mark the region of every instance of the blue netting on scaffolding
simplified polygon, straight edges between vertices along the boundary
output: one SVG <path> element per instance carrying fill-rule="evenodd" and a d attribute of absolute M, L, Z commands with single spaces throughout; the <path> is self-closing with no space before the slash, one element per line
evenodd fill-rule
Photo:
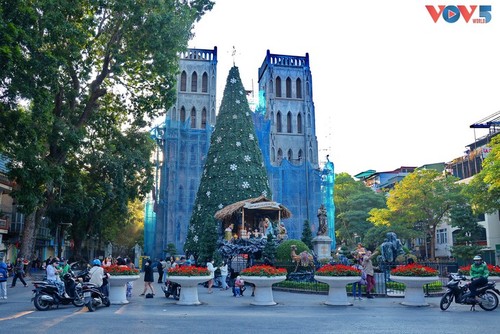
<path fill-rule="evenodd" d="M 144 227 L 144 254 L 154 254 L 153 250 L 155 230 L 156 228 L 156 214 L 154 211 L 154 201 L 153 196 L 149 195 L 146 200 L 145 206 Z"/>
<path fill-rule="evenodd" d="M 273 200 L 282 204 L 292 212 L 292 217 L 284 221 L 290 239 L 300 239 L 302 235 L 304 221 L 309 220 L 314 237 L 318 227 L 317 211 L 323 203 L 327 209 L 328 229 L 329 236 L 332 240 L 332 250 L 335 246 L 335 235 L 334 218 L 335 210 L 333 200 L 333 190 L 334 184 L 333 163 L 329 162 L 323 170 L 314 167 L 307 161 L 297 165 L 285 159 L 282 160 L 280 166 L 273 166 L 270 159 L 269 144 L 271 122 L 265 119 L 264 113 L 257 110 L 253 115 L 256 133 L 263 155 L 272 191 Z"/>
<path fill-rule="evenodd" d="M 157 156 L 157 170 L 155 184 L 155 211 L 157 215 L 155 229 L 145 231 L 145 248 L 146 254 L 156 257 L 163 257 L 168 244 L 174 244 L 178 252 L 181 253 L 186 239 L 191 215 L 210 143 L 210 139 L 213 129 L 210 125 L 205 129 L 194 129 L 190 127 L 191 119 L 187 118 L 185 122 L 173 121 L 167 116 L 165 122 L 150 131 L 152 138 L 156 140 L 161 151 L 161 155 Z"/>

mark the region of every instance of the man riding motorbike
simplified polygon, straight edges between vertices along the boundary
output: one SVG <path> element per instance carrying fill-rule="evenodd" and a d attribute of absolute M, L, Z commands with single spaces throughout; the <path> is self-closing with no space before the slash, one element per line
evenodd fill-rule
<path fill-rule="evenodd" d="M 91 268 L 89 272 L 90 278 L 90 283 L 94 284 L 102 291 L 103 280 L 106 276 L 104 270 L 101 266 L 101 261 L 98 259 L 94 259 L 92 263 L 93 267 Z"/>
<path fill-rule="evenodd" d="M 482 259 L 481 255 L 476 255 L 473 259 L 473 263 L 470 269 L 471 282 L 469 286 L 470 294 L 470 298 L 476 298 L 477 302 L 481 302 L 480 298 L 476 296 L 477 294 L 477 289 L 481 287 L 486 285 L 488 282 L 489 271 L 488 270 L 487 265 Z"/>

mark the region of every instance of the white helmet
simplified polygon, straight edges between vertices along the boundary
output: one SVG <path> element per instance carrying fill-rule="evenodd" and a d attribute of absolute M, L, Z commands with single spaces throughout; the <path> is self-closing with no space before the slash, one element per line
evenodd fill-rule
<path fill-rule="evenodd" d="M 475 257 L 474 255 L 473 261 L 482 261 L 482 257 L 480 255 L 476 255 Z"/>

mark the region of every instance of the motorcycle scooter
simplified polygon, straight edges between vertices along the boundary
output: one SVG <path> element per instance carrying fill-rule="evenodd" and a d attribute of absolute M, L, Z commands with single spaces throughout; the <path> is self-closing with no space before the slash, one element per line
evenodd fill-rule
<path fill-rule="evenodd" d="M 82 290 L 82 284 L 75 275 L 71 272 L 64 275 L 63 281 L 65 285 L 65 290 L 69 297 L 68 299 L 64 295 L 60 295 L 56 285 L 47 281 L 34 281 L 33 283 L 34 287 L 33 292 L 34 295 L 31 300 L 34 304 L 35 308 L 40 311 L 45 311 L 55 306 L 57 308 L 61 305 L 67 305 L 71 303 L 77 307 L 82 307 L 84 304 Z"/>
<path fill-rule="evenodd" d="M 180 297 L 181 287 L 178 283 L 170 281 L 171 280 L 165 280 L 165 285 L 161 286 L 166 298 L 169 298 L 171 294 L 172 296 L 175 300 L 179 300 Z"/>
<path fill-rule="evenodd" d="M 165 296 L 167 298 L 171 296 L 176 300 L 179 300 L 179 298 L 181 294 L 181 287 L 179 283 L 176 283 L 169 280 L 166 280 L 164 285 L 161 286 L 161 290 L 162 289 Z"/>
<path fill-rule="evenodd" d="M 98 306 L 103 305 L 107 307 L 111 305 L 109 298 L 105 295 L 103 293 L 99 287 L 92 283 L 84 282 L 82 288 L 84 301 L 84 305 L 88 308 L 89 312 L 94 312 Z"/>
<path fill-rule="evenodd" d="M 471 311 L 475 310 L 475 306 L 477 305 L 484 310 L 489 311 L 493 311 L 498 307 L 499 301 L 497 296 L 500 292 L 495 286 L 495 282 L 490 281 L 484 286 L 477 289 L 477 295 L 481 301 L 476 300 L 476 298 L 471 297 L 469 287 L 470 283 L 462 284 L 463 281 L 468 281 L 465 276 L 457 274 L 451 274 L 449 277 L 450 281 L 446 285 L 448 289 L 442 297 L 440 304 L 441 311 L 447 310 L 453 301 L 454 299 L 457 304 L 467 305 L 471 305 Z"/>

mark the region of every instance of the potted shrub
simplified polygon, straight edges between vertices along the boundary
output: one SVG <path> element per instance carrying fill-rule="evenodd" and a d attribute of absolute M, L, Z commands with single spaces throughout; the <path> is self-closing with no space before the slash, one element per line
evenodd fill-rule
<path fill-rule="evenodd" d="M 359 281 L 361 278 L 361 271 L 351 266 L 339 264 L 327 264 L 316 271 L 314 276 L 315 280 L 329 285 L 328 299 L 324 303 L 328 305 L 353 305 L 348 300 L 347 296 L 346 285 L 352 283 Z"/>
<path fill-rule="evenodd" d="M 168 270 L 168 279 L 181 285 L 181 290 L 179 298 L 178 305 L 197 305 L 201 304 L 198 298 L 198 284 L 208 281 L 210 278 L 210 273 L 207 268 L 194 266 L 182 265 Z"/>
<path fill-rule="evenodd" d="M 403 305 L 412 306 L 428 306 L 429 304 L 425 302 L 425 299 L 423 286 L 432 282 L 439 280 L 438 271 L 433 268 L 413 263 L 411 264 L 398 266 L 390 271 L 390 279 L 393 281 L 405 284 L 405 297 L 402 303 Z"/>
<path fill-rule="evenodd" d="M 240 273 L 243 280 L 255 285 L 255 294 L 254 301 L 250 304 L 257 305 L 267 306 L 272 305 L 277 305 L 273 298 L 272 285 L 286 279 L 287 270 L 283 268 L 278 268 L 268 265 L 257 265 L 242 270 Z"/>
<path fill-rule="evenodd" d="M 106 267 L 103 267 L 104 271 L 110 275 L 110 277 L 108 280 L 110 288 L 109 291 L 109 297 L 111 304 L 126 304 L 130 302 L 127 299 L 127 282 L 133 282 L 140 278 L 139 274 L 140 274 L 139 270 L 131 268 L 125 265 L 111 265 Z"/>

